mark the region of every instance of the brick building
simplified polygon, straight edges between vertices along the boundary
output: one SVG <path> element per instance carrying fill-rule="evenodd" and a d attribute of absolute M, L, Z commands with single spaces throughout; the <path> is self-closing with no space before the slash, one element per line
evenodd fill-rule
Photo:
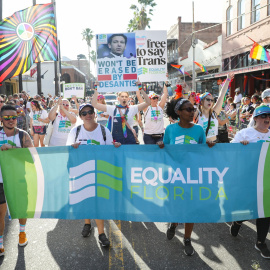
<path fill-rule="evenodd" d="M 223 72 L 216 74 L 216 78 L 225 76 L 232 69 L 235 73 L 235 79 L 231 90 L 231 94 L 233 97 L 235 88 L 240 87 L 242 93 L 251 96 L 256 90 L 263 90 L 270 87 L 270 64 L 266 62 L 250 58 L 249 54 L 252 47 L 253 43 L 248 37 L 257 42 L 270 52 L 270 0 L 224 0 L 223 22 L 228 22 L 223 24 L 222 29 L 222 52 Z"/>

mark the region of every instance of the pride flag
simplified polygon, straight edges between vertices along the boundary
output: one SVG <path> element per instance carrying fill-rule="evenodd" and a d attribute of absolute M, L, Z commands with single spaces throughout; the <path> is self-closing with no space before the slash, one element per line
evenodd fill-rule
<path fill-rule="evenodd" d="M 264 47 L 260 45 L 256 42 L 250 38 L 248 37 L 249 39 L 253 41 L 253 45 L 250 51 L 250 58 L 260 60 L 262 60 L 266 62 L 270 63 L 270 57 L 269 53 Z"/>
<path fill-rule="evenodd" d="M 194 61 L 195 64 L 199 66 L 202 72 L 204 72 L 208 73 L 208 72 L 205 66 L 199 63 Z"/>
<path fill-rule="evenodd" d="M 58 56 L 57 47 L 57 40 L 55 19 L 54 8 L 53 4 L 44 4 L 32 6 L 26 9 L 16 12 L 11 16 L 0 22 L 0 83 L 5 80 L 24 73 L 31 68 L 34 62 L 52 61 L 56 61 Z"/>

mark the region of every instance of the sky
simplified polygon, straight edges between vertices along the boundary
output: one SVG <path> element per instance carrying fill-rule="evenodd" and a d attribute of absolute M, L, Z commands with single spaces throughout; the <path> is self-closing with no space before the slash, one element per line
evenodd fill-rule
<path fill-rule="evenodd" d="M 132 4 L 137 4 L 137 0 L 72 0 L 56 0 L 56 10 L 58 38 L 61 44 L 61 57 L 65 56 L 71 59 L 77 59 L 77 54 L 83 54 L 88 55 L 86 42 L 82 40 L 82 30 L 89 27 L 95 34 L 127 32 L 127 26 L 129 21 L 133 16 L 133 11 L 129 9 Z M 150 30 L 169 30 L 171 26 L 177 23 L 178 16 L 182 17 L 182 22 L 192 22 L 192 0 L 154 0 L 158 5 L 154 8 Z M 222 0 L 194 0 L 194 14 L 195 21 L 208 22 L 222 22 Z M 3 4 L 3 18 L 10 16 L 15 12 L 27 8 L 33 4 L 33 0 L 2 0 Z M 36 0 L 36 4 L 44 4 L 51 1 Z M 95 40 L 93 40 L 92 49 L 95 49 Z"/>

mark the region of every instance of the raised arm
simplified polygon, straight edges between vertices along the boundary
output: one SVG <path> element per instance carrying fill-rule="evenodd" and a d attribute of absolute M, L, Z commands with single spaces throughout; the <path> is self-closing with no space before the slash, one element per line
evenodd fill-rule
<path fill-rule="evenodd" d="M 166 81 L 164 85 L 163 92 L 163 96 L 162 94 L 161 100 L 159 104 L 159 105 L 163 110 L 166 103 L 168 95 L 168 90 L 166 84 L 168 84 L 168 81 Z"/>
<path fill-rule="evenodd" d="M 92 98 L 92 103 L 91 101 L 92 106 L 98 110 L 100 110 L 104 112 L 107 112 L 107 106 L 105 104 L 101 104 L 97 102 L 98 92 L 99 91 L 95 90 Z M 95 84 L 98 85 L 98 83 Z"/>
<path fill-rule="evenodd" d="M 220 112 L 222 108 L 223 101 L 229 85 L 230 81 L 233 80 L 234 76 L 234 73 L 232 72 L 227 75 L 227 78 L 222 88 L 217 101 L 213 108 L 213 109 L 217 114 L 217 116 Z"/>
<path fill-rule="evenodd" d="M 145 101 L 145 102 L 142 103 L 138 105 L 138 111 L 144 110 L 146 108 L 151 105 L 151 103 L 150 99 L 147 94 L 146 94 L 144 90 L 140 90 L 140 91 L 142 94 Z"/>

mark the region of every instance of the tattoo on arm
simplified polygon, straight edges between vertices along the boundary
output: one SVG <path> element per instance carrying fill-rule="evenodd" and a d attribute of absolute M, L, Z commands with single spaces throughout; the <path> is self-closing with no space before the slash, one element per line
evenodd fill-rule
<path fill-rule="evenodd" d="M 30 137 L 27 133 L 24 133 L 23 140 L 23 148 L 25 148 L 34 147 L 33 143 Z"/>

